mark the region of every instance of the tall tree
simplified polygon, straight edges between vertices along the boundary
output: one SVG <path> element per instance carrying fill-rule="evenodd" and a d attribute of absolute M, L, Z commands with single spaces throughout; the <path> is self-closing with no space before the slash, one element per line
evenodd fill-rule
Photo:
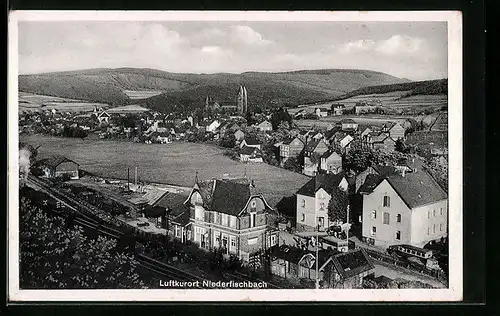
<path fill-rule="evenodd" d="M 328 205 L 328 215 L 330 221 L 340 221 L 345 222 L 347 221 L 347 217 L 348 197 L 347 192 L 336 186 L 331 193 L 331 198 Z"/>

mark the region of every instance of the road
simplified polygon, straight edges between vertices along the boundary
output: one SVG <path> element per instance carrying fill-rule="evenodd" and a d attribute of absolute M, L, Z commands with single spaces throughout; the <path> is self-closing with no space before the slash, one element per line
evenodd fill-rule
<path fill-rule="evenodd" d="M 446 288 L 446 286 L 432 277 L 408 270 L 401 267 L 378 261 L 373 261 L 375 268 L 375 277 L 383 275 L 392 279 L 396 279 L 400 278 L 402 279 L 419 281 L 425 283 L 429 284 L 437 288 Z"/>

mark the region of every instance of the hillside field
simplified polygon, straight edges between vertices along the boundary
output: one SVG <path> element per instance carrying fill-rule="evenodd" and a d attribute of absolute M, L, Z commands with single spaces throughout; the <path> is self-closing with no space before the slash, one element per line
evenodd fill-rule
<path fill-rule="evenodd" d="M 249 178 L 254 180 L 257 187 L 262 192 L 272 207 L 283 197 L 292 195 L 310 179 L 303 175 L 265 164 L 244 164 L 224 156 L 222 150 L 216 147 L 195 143 L 180 143 L 175 142 L 167 145 L 97 140 L 91 140 L 71 138 L 61 138 L 37 135 L 35 136 L 21 136 L 20 140 L 36 146 L 41 145 L 39 149 L 39 158 L 52 154 L 61 154 L 80 164 L 81 169 L 99 176 L 112 178 L 127 179 L 127 168 L 130 168 L 132 174 L 135 167 L 138 167 L 139 179 L 151 182 L 172 184 L 183 186 L 192 186 L 197 170 L 200 181 L 215 178 L 222 178 L 225 173 L 232 177 L 243 177 L 246 171 Z"/>
<path fill-rule="evenodd" d="M 92 111 L 95 107 L 99 107 L 106 108 L 110 106 L 103 103 L 95 103 L 82 100 L 72 99 L 66 98 L 62 98 L 51 96 L 34 94 L 22 92 L 19 92 L 18 101 L 19 107 L 19 111 L 31 111 L 50 110 L 55 109 L 61 111 L 75 112 L 86 111 Z"/>

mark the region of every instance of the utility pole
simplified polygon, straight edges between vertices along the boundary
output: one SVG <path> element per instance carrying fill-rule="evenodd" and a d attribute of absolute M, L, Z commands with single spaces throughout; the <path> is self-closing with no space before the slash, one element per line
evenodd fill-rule
<path fill-rule="evenodd" d="M 316 289 L 319 289 L 319 246 L 318 248 L 319 242 L 319 225 L 318 221 L 317 206 L 315 202 L 315 215 L 316 221 L 315 219 L 316 225 L 316 246 L 315 244 L 316 250 L 316 258 L 315 262 L 316 266 L 316 280 L 315 285 Z M 315 191 L 316 193 L 317 183 L 317 174 L 315 177 Z"/>
<path fill-rule="evenodd" d="M 131 168 L 127 168 L 127 183 L 128 191 L 130 191 L 130 171 L 129 169 Z"/>
<path fill-rule="evenodd" d="M 349 251 L 349 232 L 350 228 L 349 221 L 350 208 L 350 204 L 348 204 L 347 207 L 347 229 L 346 233 L 347 241 L 347 251 Z"/>

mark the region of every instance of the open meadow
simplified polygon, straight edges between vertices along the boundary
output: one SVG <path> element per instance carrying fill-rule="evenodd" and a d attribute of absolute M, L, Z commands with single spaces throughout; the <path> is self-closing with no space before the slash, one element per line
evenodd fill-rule
<path fill-rule="evenodd" d="M 71 138 L 62 138 L 36 135 L 32 136 L 21 136 L 20 140 L 36 146 L 42 145 L 39 149 L 39 158 L 52 154 L 61 154 L 80 164 L 81 169 L 99 176 L 112 178 L 127 179 L 127 168 L 130 168 L 131 178 L 134 174 L 134 168 L 138 167 L 139 179 L 150 182 L 171 184 L 192 187 L 197 170 L 200 181 L 215 178 L 222 178 L 224 174 L 229 174 L 229 177 L 243 177 L 246 169 L 247 176 L 254 181 L 258 190 L 262 192 L 272 207 L 283 197 L 292 195 L 310 179 L 303 175 L 265 164 L 246 164 L 235 161 L 223 155 L 223 150 L 216 147 L 195 143 L 175 142 L 171 144 L 149 144 L 101 140 L 91 140 Z"/>
<path fill-rule="evenodd" d="M 135 100 L 144 99 L 158 95 L 164 92 L 160 91 L 150 90 L 123 90 L 123 94 L 124 92 L 130 99 Z"/>
<path fill-rule="evenodd" d="M 434 110 L 438 110 L 442 107 L 448 105 L 448 97 L 446 94 L 426 95 L 417 95 L 405 96 L 412 91 L 394 91 L 391 92 L 376 94 L 359 95 L 340 100 L 306 105 L 302 105 L 296 108 L 291 108 L 287 111 L 292 114 L 301 110 L 305 110 L 312 113 L 316 107 L 330 109 L 332 104 L 343 104 L 348 109 L 353 108 L 357 102 L 368 101 L 381 101 L 381 108 L 390 111 L 401 111 L 410 110 L 415 111 Z"/>

